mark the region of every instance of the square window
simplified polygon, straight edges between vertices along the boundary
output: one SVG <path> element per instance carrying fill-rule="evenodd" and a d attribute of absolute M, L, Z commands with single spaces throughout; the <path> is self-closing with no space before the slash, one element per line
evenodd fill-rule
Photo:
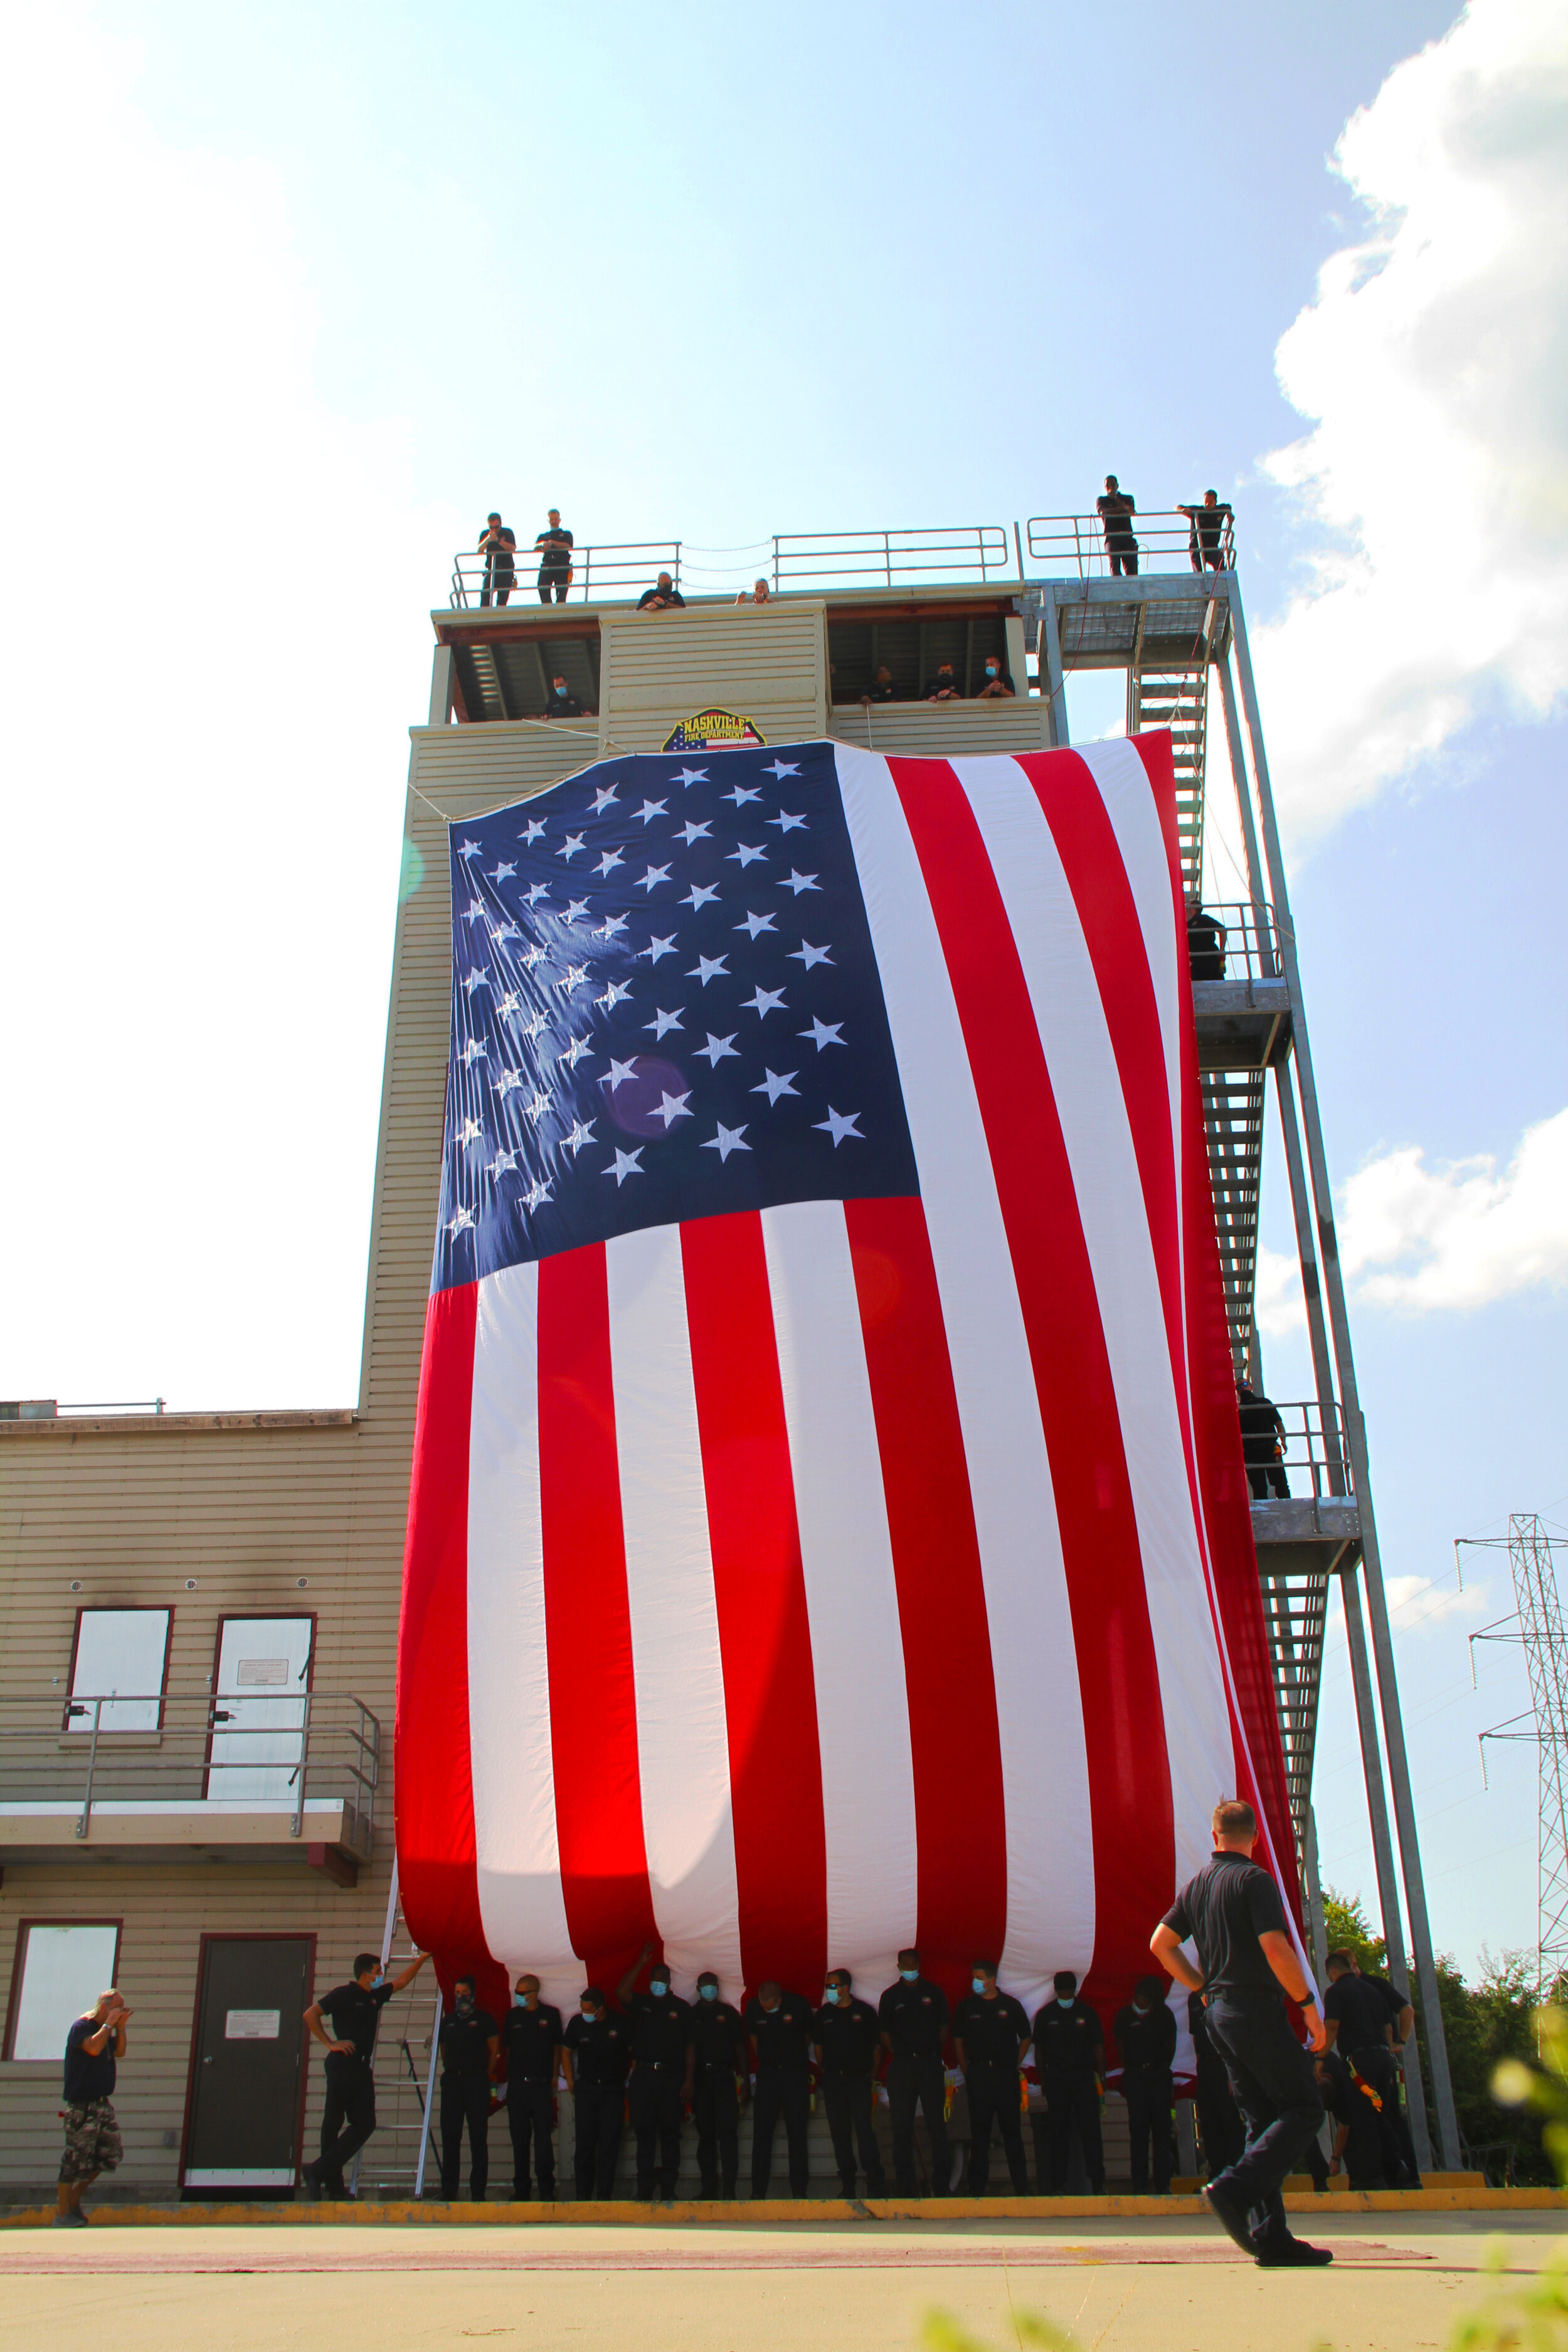
<path fill-rule="evenodd" d="M 5 2058 L 62 2064 L 69 2025 L 92 2008 L 100 1994 L 114 1983 L 120 1933 L 119 1922 L 22 1922 L 19 1927 L 12 1986 Z"/>
<path fill-rule="evenodd" d="M 172 1612 L 164 1608 L 79 1610 L 66 1727 L 71 1733 L 90 1738 L 96 1715 L 100 1731 L 154 1731 L 160 1728 Z"/>

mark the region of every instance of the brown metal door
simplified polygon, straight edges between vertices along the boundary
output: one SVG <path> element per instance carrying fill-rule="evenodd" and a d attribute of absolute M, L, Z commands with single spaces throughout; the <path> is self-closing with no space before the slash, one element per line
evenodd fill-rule
<path fill-rule="evenodd" d="M 246 2200 L 293 2192 L 300 2150 L 303 2050 L 302 2014 L 311 1997 L 312 1940 L 311 1937 L 209 1937 L 204 1943 L 190 2106 L 182 2180 L 186 2196 Z"/>

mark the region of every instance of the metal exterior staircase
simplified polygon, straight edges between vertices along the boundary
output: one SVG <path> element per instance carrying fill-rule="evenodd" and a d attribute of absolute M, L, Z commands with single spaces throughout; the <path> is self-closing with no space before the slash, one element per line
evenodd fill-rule
<path fill-rule="evenodd" d="M 1200 894 L 1203 859 L 1208 653 L 1206 641 L 1195 649 L 1192 667 L 1146 669 L 1141 666 L 1141 642 L 1129 668 L 1127 726 L 1129 734 L 1167 727 L 1171 730 L 1176 786 L 1177 818 L 1184 892 L 1190 898 Z"/>
<path fill-rule="evenodd" d="M 1265 1072 L 1258 1070 L 1203 1071 L 1200 1081 L 1222 1276 L 1234 1360 L 1238 1375 L 1245 1371 L 1252 1345 L 1261 1164 Z"/>

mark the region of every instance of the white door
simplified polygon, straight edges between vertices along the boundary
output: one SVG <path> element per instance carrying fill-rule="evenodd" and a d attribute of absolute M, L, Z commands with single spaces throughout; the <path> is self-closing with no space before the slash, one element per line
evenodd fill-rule
<path fill-rule="evenodd" d="M 220 1802 L 294 1801 L 304 1758 L 305 1695 L 310 1685 L 313 1620 L 305 1617 L 225 1618 L 221 1624 L 207 1790 L 208 1800 Z"/>
<path fill-rule="evenodd" d="M 67 1728 L 73 1735 L 90 1736 L 96 1720 L 102 1732 L 156 1731 L 160 1727 L 171 1612 L 163 1608 L 89 1609 L 79 1611 Z"/>

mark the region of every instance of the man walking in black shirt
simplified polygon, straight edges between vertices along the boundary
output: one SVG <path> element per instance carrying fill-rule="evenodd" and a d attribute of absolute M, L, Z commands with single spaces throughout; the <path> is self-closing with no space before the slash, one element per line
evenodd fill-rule
<path fill-rule="evenodd" d="M 488 2187 L 488 2123 L 491 2084 L 499 2060 L 500 2036 L 496 2019 L 478 2004 L 475 1979 L 465 1976 L 455 1979 L 453 2010 L 444 2017 L 438 2032 L 442 2066 L 439 2115 L 442 2195 L 450 2201 L 458 2189 L 464 2127 L 468 2130 L 470 2167 L 469 2186 L 472 2201 L 484 2201 Z"/>
<path fill-rule="evenodd" d="M 1173 2067 L 1177 2038 L 1176 2019 L 1165 1999 L 1163 1980 L 1152 1975 L 1138 1980 L 1132 2001 L 1117 2014 L 1113 2030 L 1122 2062 L 1122 2091 L 1127 2110 L 1131 2141 L 1131 2177 L 1133 2194 L 1145 2194 L 1150 2185 L 1151 2147 L 1153 2193 L 1167 2194 L 1173 2169 L 1172 2131 L 1173 2097 Z"/>
<path fill-rule="evenodd" d="M 354 1958 L 352 1979 L 311 2004 L 303 2016 L 310 2032 L 327 2051 L 320 2158 L 301 2169 L 301 2180 L 309 2198 L 343 2199 L 347 2194 L 342 2171 L 376 2128 L 373 2058 L 380 2013 L 386 2002 L 418 1973 L 429 1955 L 421 1954 L 395 1979 L 388 1979 L 376 1954 L 362 1952 Z M 323 2017 L 331 2021 L 331 2035 L 323 2029 Z"/>
<path fill-rule="evenodd" d="M 1028 2185 L 1021 2127 L 1021 2060 L 1032 2034 L 1028 2017 L 1021 2003 L 997 1988 L 995 1963 L 981 1958 L 972 1963 L 972 1989 L 952 2011 L 952 2032 L 967 2093 L 971 2129 L 968 2188 L 972 2197 L 987 2193 L 992 2122 L 998 2126 L 1015 2194 L 1026 2195 Z"/>
<path fill-rule="evenodd" d="M 116 1989 L 100 1993 L 92 2011 L 76 2019 L 68 2030 L 63 2074 L 65 2142 L 58 2175 L 55 2227 L 88 2227 L 88 2217 L 80 2210 L 82 2196 L 100 2173 L 115 2170 L 122 2158 L 122 2143 L 111 2099 L 117 2078 L 117 2060 L 126 2055 L 125 2025 L 132 2013 Z"/>
<path fill-rule="evenodd" d="M 673 2200 L 679 2171 L 682 2111 L 692 2103 L 694 2052 L 690 2005 L 672 1992 L 667 1965 L 655 1961 L 647 1994 L 632 1994 L 631 1988 L 640 1969 L 652 1956 L 653 1945 L 648 1942 L 621 1980 L 616 1995 L 630 2027 L 632 2066 L 627 2095 L 637 2147 L 637 2195 L 641 2200 Z M 656 2143 L 663 2162 L 656 2168 Z"/>
<path fill-rule="evenodd" d="M 748 2095 L 749 2058 L 744 2027 L 739 2011 L 721 1999 L 717 1973 L 708 1969 L 699 1977 L 691 2020 L 694 2063 L 692 2109 L 698 2135 L 697 2153 L 701 2197 L 734 2199 L 738 2175 L 738 2125 L 740 2106 Z"/>
<path fill-rule="evenodd" d="M 744 2012 L 743 2021 L 752 2037 L 757 2061 L 752 2127 L 752 2198 L 761 2201 L 768 2197 L 773 2131 L 781 2115 L 785 2127 L 791 2194 L 798 2200 L 807 2196 L 809 2184 L 807 2130 L 810 2095 L 809 2053 L 815 2014 L 805 2000 L 771 1981 L 763 1984 Z"/>
<path fill-rule="evenodd" d="M 1045 2097 L 1050 2170 L 1049 2194 L 1062 2194 L 1068 2184 L 1072 2133 L 1078 2130 L 1091 2195 L 1104 2192 L 1104 2166 L 1100 2108 L 1105 2061 L 1103 2027 L 1094 2007 L 1078 1997 L 1076 1973 L 1061 1969 L 1054 1977 L 1055 1999 L 1037 2013 L 1033 2027 L 1036 2063 Z"/>
<path fill-rule="evenodd" d="M 588 1985 L 580 1997 L 580 2011 L 566 2023 L 563 2040 L 563 2063 L 574 2095 L 575 2195 L 579 2200 L 609 2200 L 613 2193 L 625 2105 L 625 2084 L 630 2053 L 629 2029 L 626 2019 L 609 2010 L 601 1988 Z"/>
<path fill-rule="evenodd" d="M 869 2196 L 885 2195 L 885 2180 L 874 2128 L 872 2105 L 875 2067 L 880 2050 L 880 2028 L 877 2011 L 853 1993 L 850 1972 L 837 1969 L 826 1980 L 824 2002 L 816 2014 L 814 2035 L 821 2072 L 824 2101 L 843 2194 L 852 2202 L 857 2197 L 856 2142 Z"/>
<path fill-rule="evenodd" d="M 553 2139 L 554 2086 L 561 2063 L 563 2030 L 560 2010 L 541 2002 L 539 1978 L 528 1973 L 516 1979 L 517 2000 L 502 2022 L 500 2039 L 507 2056 L 506 2109 L 513 2152 L 513 2200 L 526 2202 L 531 2197 L 530 2147 L 531 2143 L 541 2200 L 552 2202 L 556 2195 Z"/>
<path fill-rule="evenodd" d="M 1151 1938 L 1151 1949 L 1164 1969 L 1190 1990 L 1205 1993 L 1209 2033 L 1224 2058 L 1247 2134 L 1242 2158 L 1205 2184 L 1209 2206 L 1235 2242 L 1265 2267 L 1327 2264 L 1332 2254 L 1293 2238 L 1286 2223 L 1281 2187 L 1322 2122 L 1323 2108 L 1310 2058 L 1296 2039 L 1285 2016 L 1284 1995 L 1297 2002 L 1304 2011 L 1312 2052 L 1324 2048 L 1325 2035 L 1313 1989 L 1292 1945 L 1278 1886 L 1250 1858 L 1258 1835 L 1257 1815 L 1244 1801 L 1228 1800 L 1216 1806 L 1213 1819 L 1214 1855 L 1181 1892 Z M 1195 1969 L 1181 1948 L 1189 1937 L 1198 1948 Z"/>
<path fill-rule="evenodd" d="M 1395 2115 L 1396 2069 L 1389 2041 L 1390 2013 L 1380 1990 L 1355 1974 L 1351 1952 L 1340 1948 L 1327 1955 L 1329 1988 L 1322 2005 L 1328 2046 L 1347 2063 L 1354 2087 L 1373 2120 L 1383 2171 L 1389 2186 L 1400 2185 L 1406 2164 Z"/>
<path fill-rule="evenodd" d="M 945 2083 L 942 2052 L 949 2021 L 947 2000 L 939 1986 L 921 1975 L 919 1952 L 911 1947 L 898 1954 L 898 1980 L 882 1993 L 878 2009 L 883 2042 L 889 2054 L 885 2076 L 889 2097 L 897 2194 L 907 2197 L 915 2195 L 914 2126 L 917 2105 L 923 2115 L 930 2146 L 931 2175 L 931 2194 L 941 2197 L 948 2192 L 949 2150 L 945 2121 Z"/>

